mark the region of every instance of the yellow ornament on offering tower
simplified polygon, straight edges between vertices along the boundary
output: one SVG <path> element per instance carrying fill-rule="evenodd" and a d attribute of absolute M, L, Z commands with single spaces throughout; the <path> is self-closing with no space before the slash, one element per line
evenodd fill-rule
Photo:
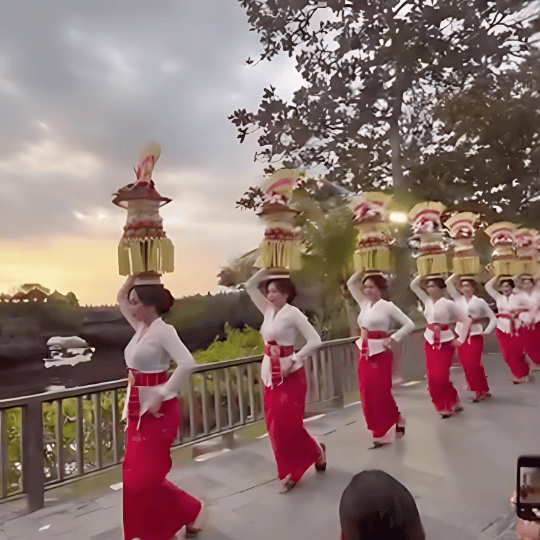
<path fill-rule="evenodd" d="M 515 233 L 514 237 L 516 253 L 519 261 L 519 272 L 516 274 L 534 276 L 537 270 L 537 252 L 535 243 L 538 232 L 537 230 L 526 228 L 519 228 Z"/>
<path fill-rule="evenodd" d="M 127 210 L 128 213 L 123 235 L 118 247 L 119 275 L 127 275 L 144 274 L 148 276 L 160 275 L 174 270 L 174 250 L 172 242 L 167 238 L 163 229 L 163 222 L 158 209 L 171 201 L 171 199 L 163 197 L 158 193 L 151 177 L 155 163 L 160 155 L 160 146 L 154 143 L 149 145 L 141 152 L 137 169 L 135 170 L 137 179 L 135 183 L 126 185 L 117 191 L 114 195 L 113 203 Z"/>
<path fill-rule="evenodd" d="M 442 229 L 441 222 L 441 215 L 446 208 L 445 205 L 439 202 L 428 201 L 416 205 L 409 211 L 409 217 L 415 237 L 419 238 L 420 242 L 417 259 L 417 267 L 420 276 L 439 276 L 449 272 L 448 250 L 445 241 L 445 234 Z"/>
<path fill-rule="evenodd" d="M 354 197 L 349 205 L 353 213 L 353 225 L 358 231 L 358 242 L 353 261 L 355 272 L 368 273 L 392 272 L 394 264 L 390 246 L 394 241 L 388 225 L 388 206 L 392 200 L 392 196 L 379 192 L 366 192 Z"/>
<path fill-rule="evenodd" d="M 457 275 L 464 275 L 471 276 L 480 273 L 481 269 L 479 258 L 473 246 L 474 236 L 479 215 L 469 212 L 459 212 L 444 222 L 444 226 L 449 230 L 449 234 L 454 243 L 454 251 L 452 263 L 453 273 Z"/>
<path fill-rule="evenodd" d="M 291 270 L 299 270 L 301 266 L 301 256 L 302 242 L 294 227 L 294 218 L 300 213 L 291 206 L 292 192 L 300 175 L 295 170 L 281 169 L 272 174 L 270 178 L 263 183 L 262 187 L 264 194 L 262 209 L 258 214 L 265 222 L 266 226 L 264 238 L 259 247 L 260 253 L 255 265 L 260 268 L 272 269 L 279 272 L 287 272 Z"/>
<path fill-rule="evenodd" d="M 535 251 L 535 258 L 537 263 L 537 267 L 540 267 L 540 232 L 534 229 L 532 229 L 533 233 L 533 244 Z"/>
<path fill-rule="evenodd" d="M 487 227 L 484 232 L 490 237 L 490 241 L 494 248 L 493 259 L 493 270 L 496 276 L 513 276 L 520 273 L 521 265 L 515 252 L 515 240 L 516 226 L 510 222 L 497 222 Z"/>

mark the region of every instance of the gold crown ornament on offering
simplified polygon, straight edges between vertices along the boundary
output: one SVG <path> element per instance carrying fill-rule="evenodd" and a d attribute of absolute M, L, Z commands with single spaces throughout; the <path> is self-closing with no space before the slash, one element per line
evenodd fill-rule
<path fill-rule="evenodd" d="M 271 269 L 277 272 L 286 272 L 292 270 L 299 270 L 301 266 L 301 254 L 302 244 L 299 234 L 295 231 L 294 219 L 300 212 L 291 206 L 292 193 L 300 175 L 297 170 L 282 169 L 273 173 L 261 186 L 264 193 L 262 208 L 258 214 L 264 221 L 266 225 L 264 238 L 259 247 L 259 257 L 255 263 L 256 267 Z"/>
<path fill-rule="evenodd" d="M 521 265 L 515 252 L 515 241 L 516 225 L 510 222 L 497 222 L 487 227 L 484 231 L 490 238 L 490 241 L 494 248 L 492 265 L 495 275 L 500 276 L 512 276 L 520 273 Z"/>
<path fill-rule="evenodd" d="M 167 238 L 163 229 L 163 221 L 159 213 L 159 208 L 172 200 L 164 197 L 158 193 L 151 177 L 154 166 L 160 155 L 160 145 L 153 143 L 143 149 L 140 155 L 136 175 L 136 181 L 121 188 L 114 195 L 113 203 L 127 210 L 127 218 L 123 234 L 118 247 L 119 275 L 130 275 L 141 274 L 140 278 L 153 283 L 159 281 L 159 275 L 174 271 L 174 250 L 172 242 Z"/>
<path fill-rule="evenodd" d="M 454 249 L 452 264 L 454 274 L 471 276 L 480 273 L 481 269 L 479 257 L 475 251 L 473 244 L 475 232 L 479 221 L 479 215 L 471 212 L 458 212 L 445 221 L 444 225 L 449 231 L 449 235 L 453 239 Z"/>
<path fill-rule="evenodd" d="M 446 208 L 445 205 L 439 202 L 428 201 L 415 205 L 409 212 L 409 219 L 411 223 L 414 235 L 420 241 L 417 256 L 417 265 L 418 271 L 421 276 L 439 276 L 449 271 L 448 256 L 448 248 L 445 234 L 441 225 L 441 215 Z"/>
<path fill-rule="evenodd" d="M 514 238 L 516 254 L 519 261 L 519 272 L 516 273 L 533 276 L 536 274 L 537 268 L 537 252 L 536 241 L 538 233 L 536 230 L 527 228 L 518 228 L 515 233 Z"/>
<path fill-rule="evenodd" d="M 388 225 L 388 208 L 393 196 L 379 192 L 366 192 L 353 197 L 349 206 L 353 213 L 353 225 L 358 231 L 358 239 L 357 248 L 354 254 L 354 268 L 356 272 L 372 273 L 389 272 L 393 269 L 393 259 L 390 247 L 394 241 Z"/>

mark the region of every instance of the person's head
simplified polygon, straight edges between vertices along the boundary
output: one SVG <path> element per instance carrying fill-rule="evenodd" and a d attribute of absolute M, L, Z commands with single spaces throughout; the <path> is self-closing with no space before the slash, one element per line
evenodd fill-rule
<path fill-rule="evenodd" d="M 373 274 L 365 277 L 362 282 L 362 292 L 368 299 L 377 301 L 381 298 L 388 300 L 388 293 L 387 282 L 385 278 L 380 274 Z"/>
<path fill-rule="evenodd" d="M 444 296 L 446 288 L 446 284 L 443 278 L 437 277 L 429 278 L 425 283 L 425 290 L 429 297 L 433 300 L 437 300 Z"/>
<path fill-rule="evenodd" d="M 296 297 L 296 290 L 292 281 L 288 278 L 276 278 L 268 281 L 266 285 L 266 297 L 273 305 L 279 309 L 287 303 L 291 303 Z"/>
<path fill-rule="evenodd" d="M 381 470 L 368 470 L 355 475 L 343 493 L 339 507 L 340 522 L 343 540 L 425 540 L 425 533 L 416 504 L 412 495 L 401 483 L 391 476 Z"/>
<path fill-rule="evenodd" d="M 474 279 L 470 278 L 462 278 L 459 283 L 459 287 L 460 291 L 465 297 L 469 297 L 473 296 L 476 291 L 476 284 Z"/>
<path fill-rule="evenodd" d="M 159 317 L 168 312 L 174 303 L 174 299 L 170 291 L 160 284 L 153 285 L 136 285 L 131 288 L 128 295 L 128 299 L 131 306 L 133 316 L 137 319 L 144 322 L 154 319 L 157 315 Z"/>
<path fill-rule="evenodd" d="M 499 286 L 500 291 L 503 295 L 508 296 L 512 294 L 515 285 L 513 280 L 511 279 L 504 279 L 500 281 Z"/>
<path fill-rule="evenodd" d="M 533 289 L 534 285 L 534 281 L 532 277 L 528 276 L 522 276 L 521 279 L 521 287 L 524 291 L 529 292 Z"/>

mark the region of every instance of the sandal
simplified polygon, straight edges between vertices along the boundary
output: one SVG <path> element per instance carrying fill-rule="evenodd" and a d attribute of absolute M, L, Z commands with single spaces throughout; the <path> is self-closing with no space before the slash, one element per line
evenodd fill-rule
<path fill-rule="evenodd" d="M 382 443 L 378 441 L 374 441 L 373 444 L 373 446 L 367 449 L 377 449 L 382 447 L 390 443 Z"/>
<path fill-rule="evenodd" d="M 186 538 L 195 538 L 202 529 L 198 527 L 196 527 L 191 524 L 192 525 L 186 525 Z"/>
<path fill-rule="evenodd" d="M 326 451 L 326 447 L 324 443 L 320 443 L 320 455 L 319 459 L 315 462 L 315 467 L 317 471 L 323 472 L 325 471 L 327 466 Z"/>

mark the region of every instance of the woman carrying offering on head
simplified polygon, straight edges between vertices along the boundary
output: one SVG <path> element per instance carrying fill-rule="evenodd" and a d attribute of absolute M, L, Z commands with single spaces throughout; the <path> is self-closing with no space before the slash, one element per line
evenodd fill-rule
<path fill-rule="evenodd" d="M 413 291 L 424 304 L 424 313 L 427 324 L 424 336 L 424 345 L 428 388 L 431 398 L 436 410 L 443 418 L 447 418 L 462 410 L 458 394 L 449 377 L 450 368 L 454 353 L 454 347 L 462 345 L 469 331 L 471 320 L 466 313 L 462 311 L 454 301 L 444 297 L 446 283 L 442 277 L 432 276 L 423 277 L 419 275 L 412 282 L 410 286 Z M 458 322 L 462 323 L 458 331 L 458 339 L 454 339 L 455 335 L 449 326 Z"/>
<path fill-rule="evenodd" d="M 512 380 L 515 385 L 529 380 L 529 366 L 525 358 L 523 337 L 520 333 L 521 320 L 519 316 L 520 310 L 523 305 L 522 300 L 514 291 L 514 280 L 508 276 L 495 276 L 486 283 L 485 288 L 487 293 L 496 301 L 497 309 L 497 328 L 496 333 L 499 343 L 502 356 L 512 373 Z"/>
<path fill-rule="evenodd" d="M 521 323 L 519 331 L 524 349 L 532 362 L 531 368 L 535 371 L 540 370 L 540 284 L 538 279 L 540 276 L 525 275 L 515 276 L 516 291 L 520 305 L 520 309 L 519 316 Z"/>
<path fill-rule="evenodd" d="M 479 402 L 491 396 L 484 368 L 482 364 L 483 334 L 490 334 L 497 324 L 497 320 L 493 312 L 485 300 L 475 295 L 476 282 L 472 277 L 452 275 L 446 281 L 447 289 L 450 295 L 458 305 L 471 319 L 470 329 L 464 343 L 458 347 L 458 357 L 464 371 L 469 390 L 475 393 L 474 402 Z M 482 319 L 490 319 L 485 331 L 481 323 Z M 459 320 L 456 324 L 456 330 L 458 334 L 462 324 Z"/>
<path fill-rule="evenodd" d="M 380 274 L 363 275 L 355 272 L 346 285 L 361 308 L 358 320 L 361 336 L 357 343 L 359 348 L 358 355 L 358 377 L 362 407 L 368 429 L 373 433 L 374 448 L 393 442 L 397 437 L 405 434 L 405 420 L 401 415 L 391 392 L 392 382 L 392 366 L 393 356 L 391 348 L 392 341 L 397 342 L 414 329 L 416 325 L 397 306 L 388 300 L 386 279 Z M 389 333 L 394 322 L 401 326 L 394 334 Z"/>
<path fill-rule="evenodd" d="M 177 397 L 181 384 L 188 379 L 195 366 L 193 357 L 179 338 L 174 327 L 164 322 L 161 317 L 175 303 L 171 293 L 155 280 L 143 280 L 130 275 L 118 294 L 118 304 L 123 315 L 135 330 L 135 334 L 125 349 L 125 358 L 129 373 L 129 384 L 124 411 L 127 415 L 126 446 L 123 464 L 123 519 L 125 540 L 141 539 L 168 540 L 175 538 L 178 531 L 186 525 L 186 535 L 193 536 L 200 530 L 201 502 L 178 488 L 165 478 L 172 465 L 170 449 L 180 427 L 180 406 Z M 178 365 L 167 381 L 167 372 L 171 359 Z"/>
<path fill-rule="evenodd" d="M 315 351 L 321 345 L 321 339 L 304 314 L 290 303 L 296 295 L 293 283 L 287 276 L 271 274 L 267 269 L 261 269 L 245 283 L 246 290 L 254 303 L 264 316 L 264 320 L 260 330 L 265 342 L 265 349 L 261 372 L 264 389 L 264 404 L 266 425 L 277 465 L 279 479 L 283 485 L 281 493 L 285 493 L 295 486 L 309 467 L 314 464 L 319 471 L 326 470 L 326 460 L 325 445 L 317 443 L 308 433 L 303 425 L 307 384 L 303 362 L 304 358 Z M 298 352 L 294 353 L 294 346 L 298 333 L 305 338 L 306 344 Z M 265 283 L 265 294 L 258 288 Z"/>

